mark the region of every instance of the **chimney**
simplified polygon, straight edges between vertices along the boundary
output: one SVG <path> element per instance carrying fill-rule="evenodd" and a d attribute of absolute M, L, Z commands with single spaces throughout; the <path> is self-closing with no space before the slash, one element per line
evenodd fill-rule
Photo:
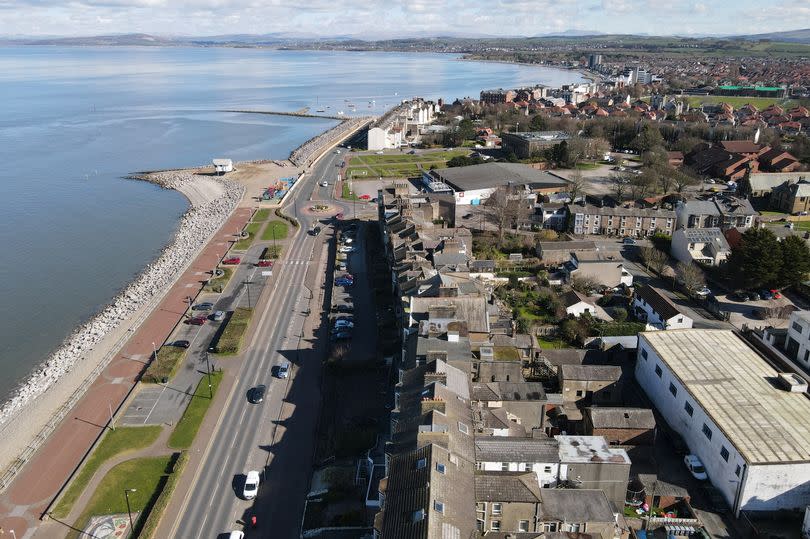
<path fill-rule="evenodd" d="M 458 286 L 454 283 L 449 285 L 442 285 L 439 287 L 438 296 L 441 297 L 458 297 Z"/>

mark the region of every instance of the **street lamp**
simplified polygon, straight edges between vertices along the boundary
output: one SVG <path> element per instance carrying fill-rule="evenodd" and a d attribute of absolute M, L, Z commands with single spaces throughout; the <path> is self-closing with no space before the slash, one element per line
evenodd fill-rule
<path fill-rule="evenodd" d="M 251 305 L 250 289 L 250 285 L 255 283 L 252 281 L 243 281 L 243 283 L 246 287 L 248 299 L 248 307 L 250 310 L 252 303 Z"/>
<path fill-rule="evenodd" d="M 159 358 L 158 357 L 156 346 L 154 341 L 152 342 L 153 352 L 153 357 L 155 361 Z"/>
<path fill-rule="evenodd" d="M 134 529 L 131 512 L 129 499 L 127 495 L 131 492 L 137 492 L 137 489 L 131 488 L 133 489 L 124 489 L 124 492 L 126 501 L 127 509 L 130 525 L 130 535 L 133 533 Z"/>
<path fill-rule="evenodd" d="M 208 383 L 209 393 L 209 399 L 213 398 L 212 390 L 211 375 L 211 371 L 209 359 L 209 354 L 206 350 L 205 355 L 207 370 Z"/>

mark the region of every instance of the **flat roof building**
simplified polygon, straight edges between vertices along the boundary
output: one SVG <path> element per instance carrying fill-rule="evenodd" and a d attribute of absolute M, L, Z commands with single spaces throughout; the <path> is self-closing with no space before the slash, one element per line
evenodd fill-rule
<path fill-rule="evenodd" d="M 731 330 L 684 329 L 641 333 L 635 370 L 637 380 L 671 427 L 683 437 L 692 452 L 702 460 L 712 483 L 723 495 L 736 513 L 742 510 L 773 510 L 799 508 L 807 505 L 810 495 L 810 402 L 807 395 L 779 388 L 779 373 Z"/>
<path fill-rule="evenodd" d="M 562 131 L 536 131 L 534 132 L 502 133 L 502 148 L 506 151 L 512 151 L 518 158 L 525 159 L 531 157 L 532 154 L 545 148 L 559 144 L 564 141 L 570 140 L 571 136 Z"/>

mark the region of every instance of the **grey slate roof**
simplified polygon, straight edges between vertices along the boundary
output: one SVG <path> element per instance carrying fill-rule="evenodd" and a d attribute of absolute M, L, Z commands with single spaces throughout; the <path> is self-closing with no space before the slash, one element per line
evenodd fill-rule
<path fill-rule="evenodd" d="M 653 429 L 656 425 L 655 418 L 652 410 L 645 408 L 603 407 L 586 408 L 586 416 L 588 414 L 595 429 Z"/>
<path fill-rule="evenodd" d="M 606 365 L 575 365 L 567 364 L 560 367 L 563 380 L 603 381 L 618 381 L 621 375 L 621 367 Z"/>
<path fill-rule="evenodd" d="M 559 463 L 559 443 L 553 438 L 533 438 L 495 437 L 480 437 L 475 438 L 476 462 L 498 462 Z"/>
<path fill-rule="evenodd" d="M 478 382 L 472 384 L 472 388 L 471 399 L 483 401 L 542 401 L 546 399 L 546 395 L 542 383 L 536 382 Z"/>
<path fill-rule="evenodd" d="M 564 190 L 569 186 L 568 182 L 547 172 L 535 169 L 527 165 L 516 163 L 503 163 L 498 162 L 467 166 L 439 169 L 432 171 L 434 177 L 460 191 L 464 191 L 503 186 L 510 183 L 514 186 L 530 185 L 534 188 L 557 187 Z"/>
<path fill-rule="evenodd" d="M 613 511 L 603 490 L 579 489 L 541 489 L 541 519 L 545 521 L 556 520 L 567 522 L 593 522 L 610 523 L 614 522 Z"/>
<path fill-rule="evenodd" d="M 475 477 L 475 501 L 500 502 L 517 502 L 536 503 L 540 501 L 540 489 L 536 474 L 530 472 L 512 473 L 497 472 L 499 473 L 478 473 Z"/>
<path fill-rule="evenodd" d="M 680 314 L 681 313 L 677 306 L 660 290 L 649 285 L 645 285 L 636 289 L 635 294 L 638 298 L 643 299 L 646 303 L 650 305 L 653 310 L 660 315 L 663 320 L 667 320 Z"/>

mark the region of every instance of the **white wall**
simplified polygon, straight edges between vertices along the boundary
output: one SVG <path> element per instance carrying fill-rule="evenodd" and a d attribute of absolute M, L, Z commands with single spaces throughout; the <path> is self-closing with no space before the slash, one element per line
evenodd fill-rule
<path fill-rule="evenodd" d="M 480 470 L 498 472 L 522 472 L 531 471 L 535 473 L 541 487 L 550 488 L 556 487 L 559 478 L 560 468 L 559 463 L 520 463 L 512 462 L 508 463 L 509 470 L 503 470 L 503 462 L 477 462 L 476 467 Z"/>
<path fill-rule="evenodd" d="M 741 495 L 741 506 L 749 511 L 805 508 L 810 500 L 810 463 L 791 464 L 758 466 L 750 466 L 747 471 L 747 475 Z"/>
<path fill-rule="evenodd" d="M 580 317 L 586 312 L 594 316 L 596 311 L 594 305 L 588 303 L 583 301 L 581 301 L 565 309 L 568 315 L 572 314 L 576 317 Z"/>
<path fill-rule="evenodd" d="M 367 137 L 368 141 L 367 145 L 369 150 L 381 150 L 387 148 L 387 136 L 386 132 L 382 129 L 378 127 L 374 127 L 369 129 Z"/>
<path fill-rule="evenodd" d="M 789 338 L 798 343 L 798 351 L 795 359 L 802 365 L 806 367 L 810 364 L 810 328 L 806 322 L 792 313 L 789 322 L 786 344 Z M 797 328 L 802 328 L 800 333 Z"/>
<path fill-rule="evenodd" d="M 480 204 L 489 197 L 497 188 L 494 187 L 488 188 L 465 191 L 458 191 L 453 194 L 457 205 L 470 205 L 473 200 L 478 200 Z"/>
<path fill-rule="evenodd" d="M 679 314 L 671 318 L 665 322 L 659 314 L 645 301 L 640 298 L 633 298 L 633 309 L 638 308 L 645 312 L 647 317 L 647 323 L 658 329 L 688 329 L 693 327 L 693 320 L 685 315 Z"/>

